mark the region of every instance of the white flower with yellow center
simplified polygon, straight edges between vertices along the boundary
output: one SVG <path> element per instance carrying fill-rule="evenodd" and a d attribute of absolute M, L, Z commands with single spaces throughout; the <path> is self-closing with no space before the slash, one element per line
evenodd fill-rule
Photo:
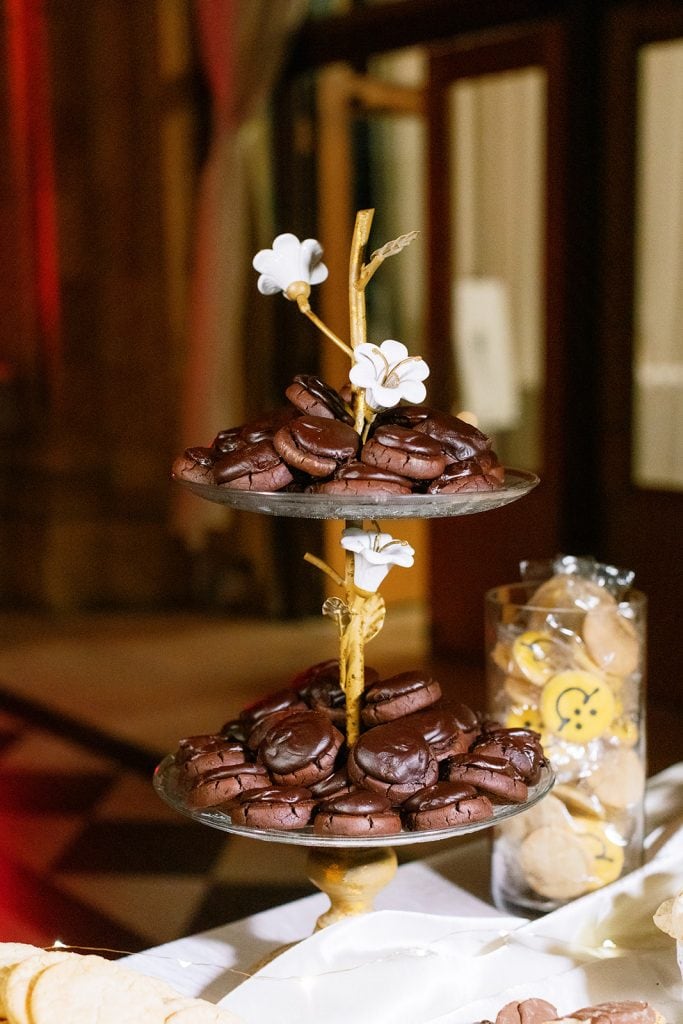
<path fill-rule="evenodd" d="M 254 269 L 260 273 L 257 285 L 260 292 L 267 295 L 283 292 L 287 298 L 294 299 L 302 292 L 308 296 L 311 286 L 322 282 L 328 277 L 328 269 L 322 261 L 323 250 L 319 242 L 314 239 L 300 240 L 290 232 L 275 237 L 272 248 L 259 251 L 254 257 L 252 263 Z"/>
<path fill-rule="evenodd" d="M 375 593 L 392 566 L 411 567 L 414 561 L 414 550 L 409 543 L 395 539 L 387 533 L 376 531 L 368 531 L 355 527 L 349 527 L 342 532 L 341 544 L 344 549 L 354 553 L 354 584 L 358 589 L 368 593 Z"/>
<path fill-rule="evenodd" d="M 379 345 L 364 342 L 354 349 L 354 363 L 349 374 L 352 385 L 365 390 L 365 401 L 374 412 L 384 408 L 393 408 L 403 399 L 417 405 L 424 401 L 427 392 L 422 382 L 429 376 L 429 367 L 422 358 L 409 356 L 407 347 L 398 341 L 387 339 Z"/>

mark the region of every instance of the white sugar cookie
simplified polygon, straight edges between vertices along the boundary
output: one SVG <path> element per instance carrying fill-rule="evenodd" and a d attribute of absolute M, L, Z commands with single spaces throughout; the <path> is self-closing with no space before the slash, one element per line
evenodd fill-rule
<path fill-rule="evenodd" d="M 590 857 L 580 840 L 569 831 L 555 826 L 544 826 L 529 834 L 520 847 L 520 867 L 530 887 L 540 895 L 555 900 L 571 899 L 587 891 L 590 880 Z"/>
<path fill-rule="evenodd" d="M 550 827 L 570 832 L 572 828 L 572 820 L 569 812 L 563 802 L 555 796 L 554 791 L 534 806 L 499 824 L 497 828 L 503 836 L 520 841 L 539 828 Z"/>
<path fill-rule="evenodd" d="M 615 809 L 623 809 L 634 805 L 642 798 L 645 785 L 645 770 L 642 762 L 635 750 L 622 747 L 608 750 L 586 781 L 602 804 Z"/>
<path fill-rule="evenodd" d="M 505 679 L 504 688 L 508 695 L 515 704 L 533 707 L 537 707 L 540 699 L 540 695 L 542 691 L 542 687 L 529 681 L 513 676 L 509 676 Z"/>
<path fill-rule="evenodd" d="M 596 796 L 582 789 L 578 786 L 566 783 L 554 785 L 553 793 L 568 809 L 572 813 L 577 813 L 584 816 L 599 818 L 605 818 L 604 810 Z"/>
<path fill-rule="evenodd" d="M 166 1017 L 162 999 L 144 977 L 130 971 L 118 970 L 116 964 L 96 956 L 77 956 L 45 968 L 37 977 L 29 993 L 29 1024 L 53 1024 L 64 1021 L 70 1024 L 149 1024 L 164 1024 Z"/>
<path fill-rule="evenodd" d="M 176 999 L 180 998 L 184 998 L 178 990 L 165 980 L 144 973 L 125 966 L 120 961 L 116 961 L 116 969 L 123 973 L 131 974 L 138 979 L 142 978 L 145 983 L 164 1001 Z"/>
<path fill-rule="evenodd" d="M 13 965 L 4 975 L 0 992 L 0 1002 L 4 1012 L 13 1024 L 33 1024 L 29 1017 L 28 1002 L 31 989 L 37 978 L 44 969 L 66 959 L 77 958 L 77 954 L 64 951 L 40 951 Z"/>
<path fill-rule="evenodd" d="M 11 967 L 33 955 L 43 952 L 41 948 L 29 944 L 10 942 L 0 944 L 0 1024 L 5 1018 L 4 996 L 3 995 L 5 978 Z"/>
<path fill-rule="evenodd" d="M 17 963 L 29 956 L 44 952 L 42 948 L 30 944 L 14 942 L 4 942 L 0 944 L 0 967 Z"/>
<path fill-rule="evenodd" d="M 167 1014 L 165 1024 L 240 1024 L 240 1019 L 228 1010 L 219 1007 L 205 1000 L 188 997 L 182 997 L 175 1000 L 169 1001 L 165 1006 Z"/>
<path fill-rule="evenodd" d="M 620 677 L 628 676 L 638 667 L 640 652 L 640 643 L 635 625 L 620 612 L 618 606 L 602 606 L 591 609 L 586 615 L 583 625 L 583 637 L 590 656 L 603 670 Z"/>

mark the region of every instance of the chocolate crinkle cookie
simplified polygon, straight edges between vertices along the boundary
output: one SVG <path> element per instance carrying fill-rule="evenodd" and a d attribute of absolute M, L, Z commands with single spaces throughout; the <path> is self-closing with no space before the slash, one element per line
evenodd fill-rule
<path fill-rule="evenodd" d="M 246 423 L 219 431 L 210 445 L 189 447 L 173 463 L 173 476 L 195 484 L 264 492 L 304 492 L 356 496 L 375 494 L 398 496 L 414 493 L 434 494 L 494 490 L 504 485 L 504 469 L 493 450 L 491 439 L 483 432 L 462 419 L 430 408 L 401 403 L 397 407 L 379 412 L 363 439 L 356 431 L 347 388 L 338 391 L 313 374 L 297 374 L 284 392 L 288 404 Z"/>
<path fill-rule="evenodd" d="M 496 1016 L 495 1024 L 572 1024 L 582 1022 L 586 1024 L 665 1024 L 665 1019 L 655 1008 L 645 1001 L 631 1000 L 621 1000 L 609 1001 L 578 1009 L 561 1016 L 554 1005 L 543 999 L 531 997 L 520 1001 L 512 1001 L 503 1006 Z M 493 1024 L 489 1020 L 480 1024 Z"/>

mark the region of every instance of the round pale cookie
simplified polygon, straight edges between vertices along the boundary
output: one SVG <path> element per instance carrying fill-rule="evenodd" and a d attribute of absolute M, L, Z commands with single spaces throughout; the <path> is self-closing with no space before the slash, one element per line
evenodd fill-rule
<path fill-rule="evenodd" d="M 0 945 L 0 969 L 20 962 L 30 956 L 44 952 L 42 948 L 27 943 L 11 942 L 2 942 Z"/>
<path fill-rule="evenodd" d="M 569 670 L 554 675 L 543 688 L 540 704 L 541 715 L 548 731 L 572 743 L 584 744 L 602 735 L 609 727 L 615 716 L 615 698 L 609 685 L 597 676 L 585 671 Z"/>
<path fill-rule="evenodd" d="M 29 1017 L 28 1004 L 29 992 L 42 971 L 64 960 L 78 959 L 78 954 L 65 951 L 46 951 L 42 950 L 12 965 L 1 980 L 0 987 L 0 1005 L 4 1014 L 15 1024 L 35 1024 Z"/>
<path fill-rule="evenodd" d="M 594 581 L 577 575 L 560 573 L 541 583 L 527 604 L 542 609 L 576 610 L 584 613 L 597 606 L 615 605 L 615 600 L 607 590 Z"/>
<path fill-rule="evenodd" d="M 621 876 L 624 864 L 624 844 L 617 832 L 606 823 L 591 818 L 576 816 L 573 821 L 574 831 L 588 853 L 590 860 L 590 879 L 587 889 L 594 890 L 614 881 Z"/>
<path fill-rule="evenodd" d="M 531 683 L 530 681 L 513 676 L 508 676 L 504 683 L 504 689 L 508 695 L 515 704 L 533 706 L 537 707 L 539 702 L 542 685 Z"/>
<path fill-rule="evenodd" d="M 164 1024 L 241 1024 L 241 1019 L 229 1011 L 200 998 L 183 997 L 166 1002 L 165 1007 L 166 1016 Z"/>
<path fill-rule="evenodd" d="M 667 899 L 660 904 L 653 917 L 654 924 L 671 937 L 677 940 L 683 940 L 683 891 L 678 895 Z"/>
<path fill-rule="evenodd" d="M 566 900 L 574 898 L 587 891 L 590 880 L 590 856 L 580 839 L 567 830 L 553 826 L 544 826 L 530 833 L 522 843 L 519 852 L 520 867 L 530 887 L 540 895 L 552 900 Z"/>
<path fill-rule="evenodd" d="M 183 998 L 176 988 L 166 981 L 139 971 L 125 967 L 118 960 L 116 963 L 117 970 L 128 974 L 132 973 L 137 978 L 142 978 L 146 985 L 152 989 L 162 1000 L 164 1003 L 168 1000 Z"/>
<path fill-rule="evenodd" d="M 628 676 L 638 667 L 640 652 L 640 644 L 636 628 L 633 623 L 622 614 L 617 606 L 599 606 L 586 613 L 582 630 L 583 638 L 590 656 L 603 670 L 617 676 Z"/>
<path fill-rule="evenodd" d="M 617 809 L 623 809 L 633 805 L 642 798 L 645 784 L 645 771 L 644 766 L 635 750 L 626 748 L 615 748 L 606 752 L 598 765 L 586 781 L 600 801 L 606 806 Z"/>
<path fill-rule="evenodd" d="M 513 644 L 512 653 L 513 662 L 524 678 L 537 685 L 543 685 L 557 670 L 557 661 L 554 641 L 549 633 L 534 630 L 525 632 L 516 638 Z"/>
<path fill-rule="evenodd" d="M 0 943 L 0 1023 L 5 1016 L 6 1010 L 5 1010 L 3 993 L 4 987 L 4 980 L 10 969 L 17 964 L 31 956 L 44 952 L 41 948 L 30 944 L 13 942 Z"/>
<path fill-rule="evenodd" d="M 551 827 L 570 832 L 572 828 L 572 817 L 563 802 L 554 796 L 555 786 L 553 792 L 547 796 L 537 804 L 522 813 L 500 823 L 497 827 L 505 837 L 521 842 L 528 835 L 542 827 Z"/>
<path fill-rule="evenodd" d="M 489 655 L 494 664 L 504 672 L 508 673 L 515 668 L 512 659 L 511 644 L 499 640 L 491 650 Z"/>
<path fill-rule="evenodd" d="M 165 1024 L 166 1015 L 162 998 L 146 981 L 144 977 L 133 972 L 118 969 L 115 963 L 96 956 L 85 955 L 68 959 L 46 968 L 40 973 L 29 991 L 28 1006 L 30 1024 L 54 1024 L 58 1021 L 81 1022 L 94 1022 L 104 1024 Z"/>
<path fill-rule="evenodd" d="M 571 814 L 577 814 L 587 817 L 602 819 L 606 816 L 604 810 L 596 795 L 570 783 L 561 783 L 555 785 L 553 789 L 553 795 L 563 803 Z"/>

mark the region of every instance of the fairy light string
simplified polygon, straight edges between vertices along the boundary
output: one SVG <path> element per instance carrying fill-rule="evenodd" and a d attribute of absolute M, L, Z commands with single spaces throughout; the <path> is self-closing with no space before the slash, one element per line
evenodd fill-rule
<path fill-rule="evenodd" d="M 171 956 L 149 950 L 140 952 L 103 947 L 94 947 L 66 943 L 58 938 L 49 946 L 43 947 L 45 951 L 66 951 L 96 954 L 115 954 L 121 957 L 133 956 L 141 960 L 161 961 L 185 971 L 191 968 L 213 969 L 218 973 L 234 975 L 243 981 L 254 979 L 269 983 L 300 983 L 310 987 L 313 983 L 332 977 L 352 974 L 395 961 L 433 958 L 454 965 L 464 960 L 477 960 L 494 955 L 505 947 L 513 947 L 569 957 L 581 962 L 627 956 L 633 949 L 605 938 L 596 946 L 585 945 L 528 931 L 526 923 L 518 929 L 506 930 L 497 929 L 492 921 L 491 931 L 478 929 L 469 930 L 451 929 L 423 944 L 417 944 L 387 951 L 359 962 L 321 971 L 307 971 L 301 974 L 281 975 L 268 974 L 266 966 L 254 971 L 245 970 L 219 961 L 190 959 L 179 956 Z M 478 948 L 468 951 L 448 952 L 437 947 L 454 939 L 461 941 L 473 939 L 478 941 Z"/>

